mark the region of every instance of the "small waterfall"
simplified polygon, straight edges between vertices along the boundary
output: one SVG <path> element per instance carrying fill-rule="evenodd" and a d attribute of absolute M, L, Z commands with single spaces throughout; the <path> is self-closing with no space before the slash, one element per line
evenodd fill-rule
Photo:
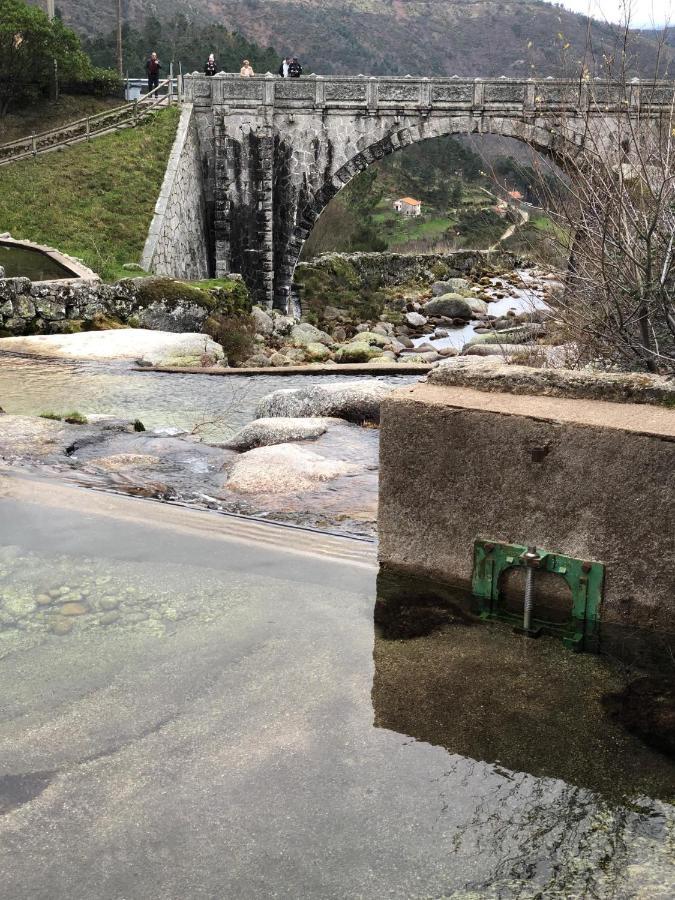
<path fill-rule="evenodd" d="M 299 320 L 302 318 L 302 305 L 298 293 L 292 287 L 290 293 L 288 314 Z"/>

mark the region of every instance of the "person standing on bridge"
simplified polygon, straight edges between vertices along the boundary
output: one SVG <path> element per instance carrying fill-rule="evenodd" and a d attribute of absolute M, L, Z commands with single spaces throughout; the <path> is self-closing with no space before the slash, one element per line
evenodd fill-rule
<path fill-rule="evenodd" d="M 298 57 L 293 57 L 288 67 L 288 77 L 293 78 L 299 78 L 301 75 L 303 70 L 297 58 Z"/>
<path fill-rule="evenodd" d="M 285 78 L 289 77 L 289 65 L 291 61 L 290 57 L 283 58 L 278 71 L 279 76 Z"/>
<path fill-rule="evenodd" d="M 205 66 L 205 76 L 215 76 L 217 69 L 217 65 L 213 52 L 209 56 Z"/>
<path fill-rule="evenodd" d="M 146 69 L 148 80 L 148 93 L 159 86 L 159 72 L 161 68 L 161 64 L 155 51 L 153 51 L 146 63 Z"/>
<path fill-rule="evenodd" d="M 245 77 L 250 77 L 255 75 L 254 71 L 250 64 L 250 62 L 246 59 L 244 59 L 240 71 L 240 76 Z"/>

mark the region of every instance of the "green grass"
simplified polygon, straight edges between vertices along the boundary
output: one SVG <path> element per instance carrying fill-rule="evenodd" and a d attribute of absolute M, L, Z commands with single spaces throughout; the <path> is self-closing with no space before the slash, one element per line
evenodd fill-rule
<path fill-rule="evenodd" d="M 57 413 L 49 411 L 40 413 L 38 417 L 56 421 L 63 421 L 70 424 L 88 424 L 88 419 L 84 415 L 77 411 L 73 411 L 65 413 Z"/>
<path fill-rule="evenodd" d="M 175 108 L 157 114 L 143 125 L 72 147 L 61 153 L 55 152 L 0 168 L 0 231 L 9 231 L 14 238 L 28 239 L 50 245 L 82 260 L 108 281 L 134 274 L 123 269 L 123 264 L 138 262 L 142 251 L 174 138 L 179 114 Z"/>

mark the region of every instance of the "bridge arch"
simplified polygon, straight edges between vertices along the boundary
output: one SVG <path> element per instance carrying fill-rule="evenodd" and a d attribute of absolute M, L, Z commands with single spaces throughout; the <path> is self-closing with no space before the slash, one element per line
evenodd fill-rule
<path fill-rule="evenodd" d="M 457 136 L 471 134 L 498 135 L 520 141 L 563 167 L 566 161 L 581 150 L 583 145 L 583 134 L 570 129 L 557 129 L 516 118 L 491 119 L 489 131 L 481 130 L 479 122 L 465 119 L 437 119 L 393 129 L 390 133 L 369 142 L 368 136 L 359 141 L 363 146 L 332 173 L 328 171 L 319 187 L 314 192 L 306 191 L 298 207 L 296 223 L 292 229 L 286 243 L 277 245 L 275 305 L 282 310 L 288 307 L 294 274 L 305 243 L 320 216 L 332 199 L 358 175 L 380 159 L 413 145 L 445 136 Z"/>

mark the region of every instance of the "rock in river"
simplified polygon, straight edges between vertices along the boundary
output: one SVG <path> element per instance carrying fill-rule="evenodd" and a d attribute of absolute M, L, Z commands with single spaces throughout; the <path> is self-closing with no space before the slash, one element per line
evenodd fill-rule
<path fill-rule="evenodd" d="M 263 398 L 258 404 L 256 413 L 259 418 L 275 417 L 335 417 L 358 423 L 365 422 L 379 422 L 380 404 L 392 389 L 392 386 L 370 381 L 351 381 L 325 385 L 317 385 L 309 388 L 289 389 L 281 389 Z"/>
<path fill-rule="evenodd" d="M 244 427 L 225 443 L 223 447 L 241 452 L 250 450 L 257 447 L 266 446 L 304 440 L 315 439 L 325 433 L 329 425 L 341 420 L 328 418 L 285 418 L 277 417 L 256 419 Z"/>
<path fill-rule="evenodd" d="M 472 319 L 473 311 L 468 299 L 454 293 L 449 293 L 431 300 L 424 305 L 423 309 L 425 316 L 442 316 L 467 320 Z"/>
<path fill-rule="evenodd" d="M 243 454 L 231 466 L 227 488 L 244 493 L 294 493 L 311 490 L 321 483 L 345 475 L 360 471 L 358 466 L 339 460 L 326 458 L 302 446 L 287 444 L 281 444 L 274 446 L 260 447 Z"/>

